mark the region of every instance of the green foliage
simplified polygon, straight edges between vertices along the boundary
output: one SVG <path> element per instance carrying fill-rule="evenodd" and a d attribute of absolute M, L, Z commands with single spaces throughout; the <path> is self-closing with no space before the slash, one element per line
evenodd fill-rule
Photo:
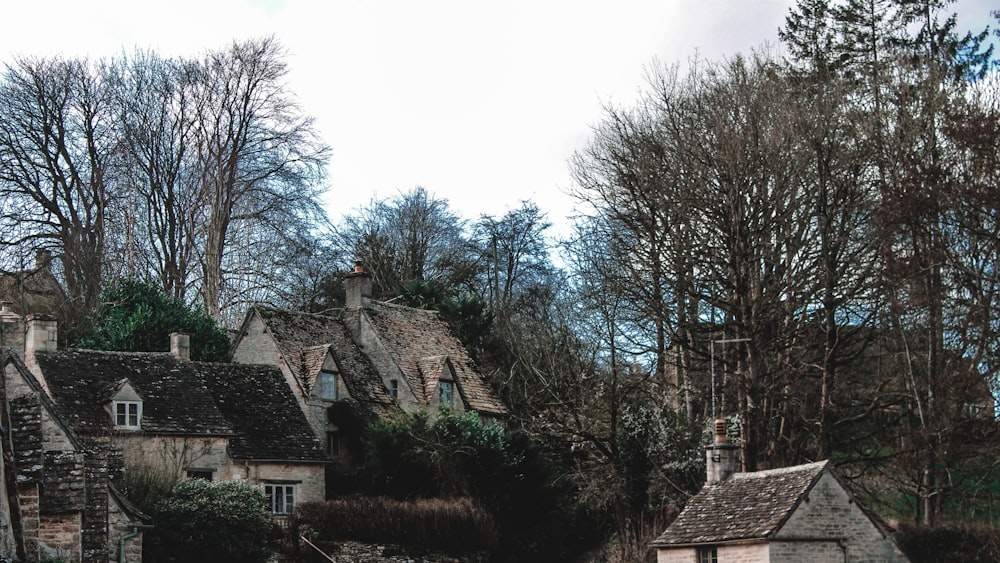
<path fill-rule="evenodd" d="M 219 327 L 212 318 L 203 312 L 192 310 L 179 300 L 168 296 L 153 283 L 134 279 L 124 279 L 101 295 L 101 307 L 89 318 L 87 328 L 74 343 L 76 347 L 100 350 L 135 351 L 157 352 L 169 350 L 169 335 L 173 332 L 183 332 L 191 335 L 191 356 L 193 360 L 208 361 L 224 361 L 228 356 L 229 340 L 225 330 Z"/>
<path fill-rule="evenodd" d="M 405 416 L 394 421 L 375 423 L 366 429 L 364 439 L 369 458 L 375 471 L 376 493 L 401 498 L 440 497 L 471 498 L 491 515 L 502 539 L 493 554 L 495 561 L 563 560 L 568 549 L 579 549 L 581 540 L 569 537 L 588 518 L 572 502 L 572 493 L 558 477 L 557 466 L 525 433 L 507 431 L 498 424 L 483 424 L 476 413 L 442 413 L 432 424 L 426 412 Z"/>
<path fill-rule="evenodd" d="M 948 527 L 905 526 L 896 535 L 896 542 L 913 563 L 931 563 L 943 561 L 958 563 L 986 563 L 1000 561 L 1000 534 L 994 526 L 968 526 Z"/>
<path fill-rule="evenodd" d="M 266 497 L 260 488 L 244 481 L 210 481 L 199 479 L 188 479 L 177 484 L 168 497 L 156 504 L 154 511 L 155 528 L 147 535 L 147 559 L 158 561 L 182 561 L 190 563 L 226 561 L 236 563 L 255 563 L 268 561 L 274 551 L 278 536 L 277 529 L 266 509 Z"/>
<path fill-rule="evenodd" d="M 428 414 L 421 412 L 412 415 L 402 416 L 393 421 L 373 423 L 366 430 L 363 440 L 370 457 L 374 460 L 386 491 L 389 495 L 404 497 L 459 496 L 488 497 L 494 492 L 498 482 L 514 475 L 521 458 L 507 447 L 503 428 L 496 424 L 482 424 L 476 412 L 462 414 L 449 412 L 442 413 L 431 423 Z"/>

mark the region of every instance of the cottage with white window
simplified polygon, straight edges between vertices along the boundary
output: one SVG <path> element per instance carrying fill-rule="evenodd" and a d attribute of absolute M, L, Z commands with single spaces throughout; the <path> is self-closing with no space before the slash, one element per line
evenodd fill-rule
<path fill-rule="evenodd" d="M 280 483 L 280 500 L 274 501 L 275 513 L 284 515 L 297 502 L 324 500 L 326 454 L 307 422 L 281 372 L 275 367 L 190 361 L 182 341 L 187 335 L 173 335 L 172 353 L 128 353 L 71 349 L 61 350 L 55 347 L 55 322 L 29 322 L 25 358 L 29 378 L 7 377 L 7 392 L 9 397 L 19 397 L 40 390 L 83 443 L 119 448 L 124 454 L 124 471 L 139 470 L 150 464 L 175 470 L 177 478 L 242 479 L 267 487 Z"/>

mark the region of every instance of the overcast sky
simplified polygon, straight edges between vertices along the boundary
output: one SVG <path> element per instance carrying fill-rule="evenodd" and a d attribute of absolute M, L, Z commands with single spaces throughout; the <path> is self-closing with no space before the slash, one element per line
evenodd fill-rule
<path fill-rule="evenodd" d="M 332 149 L 327 210 L 333 220 L 376 197 L 390 197 L 419 185 L 445 200 L 464 218 L 474 219 L 482 213 L 498 215 L 530 198 L 560 224 L 572 211 L 568 158 L 585 144 L 606 103 L 629 104 L 637 98 L 646 68 L 656 59 L 667 63 L 682 62 L 697 54 L 712 61 L 777 42 L 777 31 L 794 0 L 576 0 L 434 1 L 412 0 L 174 0 L 166 1 L 8 0 L 1 10 L 0 61 L 7 63 L 18 55 L 112 56 L 138 48 L 156 50 L 163 55 L 194 55 L 244 39 L 273 35 L 289 50 L 290 85 Z M 964 25 L 986 26 L 994 4 L 985 0 L 961 0 L 955 7 Z"/>

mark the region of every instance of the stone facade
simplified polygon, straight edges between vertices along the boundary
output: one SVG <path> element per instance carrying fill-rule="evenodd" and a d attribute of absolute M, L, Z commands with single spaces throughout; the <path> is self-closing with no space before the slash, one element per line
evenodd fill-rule
<path fill-rule="evenodd" d="M 374 301 L 371 297 L 371 279 L 360 265 L 345 277 L 346 308 L 314 314 L 254 306 L 248 312 L 234 342 L 232 360 L 237 363 L 270 365 L 280 369 L 316 437 L 323 442 L 331 459 L 338 465 L 350 466 L 360 447 L 360 428 L 374 420 L 388 420 L 400 413 L 425 412 L 432 418 L 442 411 L 478 413 L 484 421 L 504 421 L 507 415 L 507 408 L 478 371 L 470 355 L 447 323 L 436 312 Z"/>
<path fill-rule="evenodd" d="M 699 549 L 715 549 L 719 563 L 796 563 L 806 561 L 814 563 L 902 563 L 908 561 L 892 540 L 886 529 L 863 508 L 840 482 L 826 462 L 733 476 L 726 482 L 706 486 L 688 505 L 679 517 L 655 543 L 658 563 L 697 563 Z"/>
<path fill-rule="evenodd" d="M 119 538 L 111 532 L 109 508 L 115 503 L 112 481 L 121 479 L 121 453 L 112 449 L 85 445 L 56 411 L 51 401 L 20 361 L 8 354 L 4 371 L 7 414 L 11 423 L 9 443 L 14 446 L 12 455 L 17 495 L 11 502 L 17 517 L 11 519 L 19 536 L 20 550 L 29 561 L 52 559 L 69 561 L 102 562 L 114 560 L 113 543 Z M 136 513 L 120 509 L 117 518 L 125 526 L 136 523 Z"/>
<path fill-rule="evenodd" d="M 126 471 L 156 471 L 177 479 L 183 478 L 189 470 L 210 468 L 216 472 L 213 479 L 230 479 L 233 472 L 232 460 L 227 455 L 228 438 L 223 436 L 193 437 L 189 436 L 148 435 L 121 432 L 111 436 L 110 442 L 123 451 Z"/>

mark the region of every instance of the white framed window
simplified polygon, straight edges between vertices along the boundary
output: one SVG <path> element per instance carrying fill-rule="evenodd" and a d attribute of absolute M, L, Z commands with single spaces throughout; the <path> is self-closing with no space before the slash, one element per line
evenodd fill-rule
<path fill-rule="evenodd" d="M 294 510 L 295 502 L 295 485 L 289 484 L 264 484 L 264 492 L 267 497 L 271 513 L 276 514 L 289 514 Z"/>
<path fill-rule="evenodd" d="M 717 548 L 713 546 L 714 547 L 706 547 L 698 548 L 698 563 L 717 563 L 720 561 L 718 559 Z"/>
<path fill-rule="evenodd" d="M 320 372 L 319 377 L 319 394 L 321 399 L 334 401 L 338 399 L 338 389 L 337 374 L 326 370 Z"/>
<path fill-rule="evenodd" d="M 113 401 L 113 408 L 115 428 L 119 429 L 136 430 L 141 428 L 142 403 L 138 401 Z"/>
<path fill-rule="evenodd" d="M 454 388 L 454 382 L 450 381 L 442 380 L 439 383 L 439 394 L 441 406 L 445 407 L 449 407 L 453 406 Z"/>

